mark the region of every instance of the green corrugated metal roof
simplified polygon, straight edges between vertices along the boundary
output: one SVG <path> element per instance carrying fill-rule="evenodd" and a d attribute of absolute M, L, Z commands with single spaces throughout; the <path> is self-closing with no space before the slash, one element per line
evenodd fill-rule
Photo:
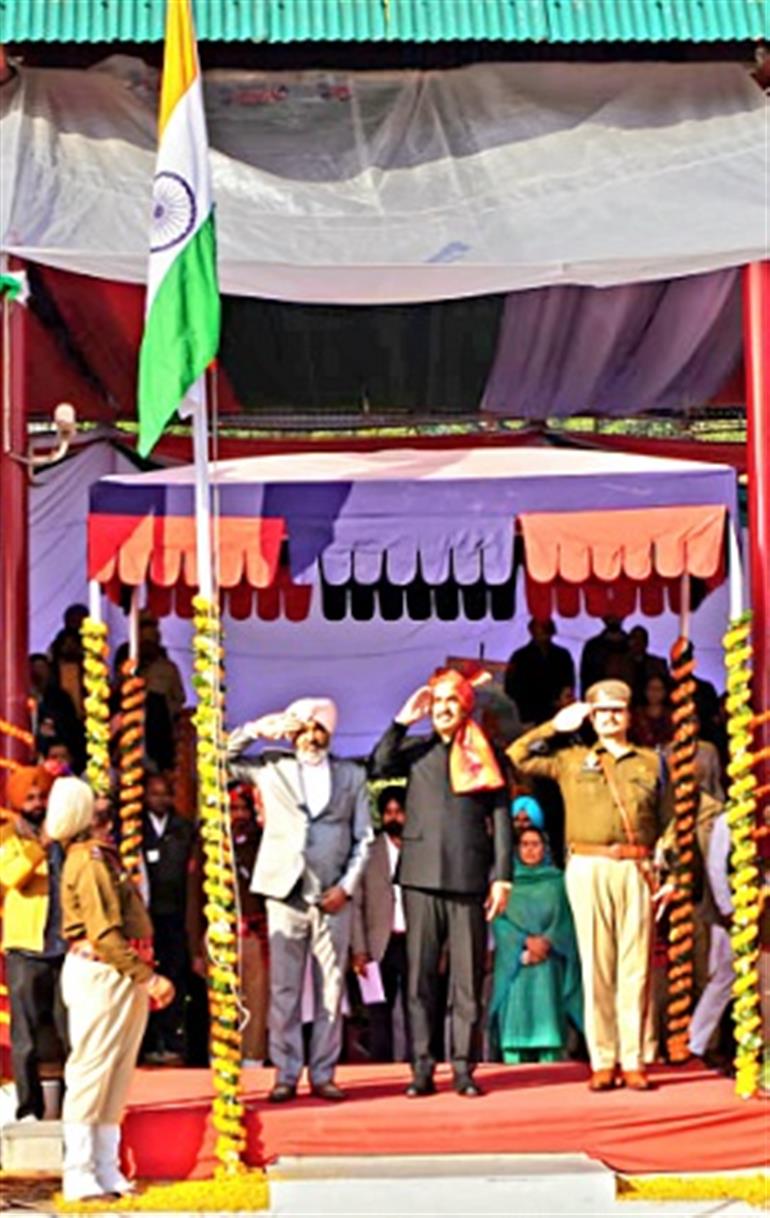
<path fill-rule="evenodd" d="M 714 41 L 770 38 L 770 0 L 194 0 L 198 38 L 220 42 L 255 41 L 271 44 L 322 41 L 345 42 L 424 42 L 484 40 L 552 42 L 556 43 Z M 151 42 L 163 40 L 165 0 L 0 0 L 0 42 Z"/>

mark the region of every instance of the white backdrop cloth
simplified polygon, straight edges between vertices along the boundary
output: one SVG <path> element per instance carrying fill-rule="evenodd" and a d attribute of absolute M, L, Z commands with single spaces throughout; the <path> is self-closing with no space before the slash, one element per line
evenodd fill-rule
<path fill-rule="evenodd" d="M 341 713 L 334 746 L 341 756 L 367 753 L 405 699 L 448 655 L 479 656 L 482 651 L 488 660 L 506 660 L 513 649 L 528 641 L 526 600 L 520 586 L 517 596 L 517 614 L 512 621 L 497 621 L 490 617 L 477 621 L 347 621 L 339 623 L 323 620 L 318 596 L 305 622 L 226 619 L 228 721 L 232 726 L 287 705 L 296 698 L 315 692 L 334 698 Z M 31 547 L 31 650 L 46 650 L 61 625 L 62 612 L 70 602 L 87 602 L 86 557 L 86 523 L 89 485 L 106 474 L 135 472 L 134 467 L 107 444 L 93 444 L 72 459 L 38 477 L 30 493 Z M 727 588 L 725 584 L 709 596 L 692 616 L 692 637 L 696 645 L 699 673 L 723 689 L 724 679 L 720 641 L 728 618 Z M 163 640 L 181 672 L 192 704 L 191 667 L 192 622 L 169 617 L 162 621 Z M 558 642 L 569 648 L 577 664 L 584 641 L 602 628 L 599 620 L 583 615 L 573 618 L 556 618 Z M 667 613 L 646 620 L 653 653 L 666 654 L 678 632 L 676 616 Z M 116 607 L 103 601 L 113 649 L 127 637 L 126 618 Z"/>
<path fill-rule="evenodd" d="M 559 284 L 605 285 L 671 278 L 743 264 L 767 256 L 768 101 L 743 68 L 733 64 L 547 64 L 482 64 L 443 72 L 209 73 L 205 83 L 219 239 L 220 281 L 223 292 L 302 302 L 371 303 L 425 301 Z M 54 267 L 131 282 L 146 280 L 150 203 L 156 149 L 157 73 L 136 60 L 114 58 L 92 70 L 25 69 L 0 91 L 0 235 L 3 250 Z M 186 224 L 182 191 L 178 224 Z"/>
<path fill-rule="evenodd" d="M 90 485 L 105 475 L 136 473 L 136 466 L 109 443 L 89 443 L 76 450 L 71 458 L 49 469 L 36 473 L 29 493 L 30 595 L 30 651 L 46 651 L 63 624 L 62 617 L 65 608 L 72 603 L 88 603 L 86 571 L 87 525 Z M 116 612 L 115 619 L 119 625 L 123 615 Z"/>

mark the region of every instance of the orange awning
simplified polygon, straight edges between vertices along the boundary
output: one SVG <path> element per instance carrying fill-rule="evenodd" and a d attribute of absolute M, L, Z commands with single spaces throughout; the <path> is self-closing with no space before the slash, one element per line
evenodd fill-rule
<path fill-rule="evenodd" d="M 609 512 L 524 513 L 518 518 L 524 542 L 528 603 L 535 617 L 549 616 L 555 608 L 564 615 L 573 616 L 579 611 L 581 595 L 592 614 L 615 613 L 624 617 L 639 605 L 647 612 L 660 612 L 666 592 L 672 608 L 678 608 L 679 584 L 685 574 L 712 587 L 721 582 L 724 574 L 724 538 L 727 510 L 722 506 L 707 505 L 620 510 Z"/>

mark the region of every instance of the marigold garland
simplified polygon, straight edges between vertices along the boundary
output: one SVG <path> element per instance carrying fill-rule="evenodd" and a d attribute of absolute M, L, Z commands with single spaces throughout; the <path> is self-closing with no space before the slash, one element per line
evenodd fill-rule
<path fill-rule="evenodd" d="M 242 1174 L 214 1180 L 190 1180 L 164 1184 L 150 1184 L 139 1192 L 113 1201 L 103 1198 L 87 1201 L 64 1202 L 59 1193 L 55 1200 L 56 1211 L 60 1213 L 165 1212 L 189 1213 L 234 1212 L 248 1213 L 269 1208 L 268 1182 L 264 1172 L 258 1169 L 244 1170 Z"/>
<path fill-rule="evenodd" d="M 211 602 L 197 595 L 193 601 L 195 633 L 193 642 L 194 660 L 193 683 L 199 696 L 194 721 L 197 731 L 197 761 L 200 828 L 204 857 L 205 916 L 207 920 L 208 980 L 211 1023 L 210 1038 L 211 1062 L 216 1095 L 211 1114 L 217 1134 L 215 1153 L 219 1163 L 216 1175 L 227 1176 L 244 1171 L 241 1157 L 247 1142 L 240 1085 L 241 1049 L 237 939 L 237 892 L 226 785 L 226 764 L 223 740 L 224 695 L 223 690 L 223 655 L 219 609 Z"/>
<path fill-rule="evenodd" d="M 753 718 L 750 704 L 752 667 L 751 614 L 745 613 L 731 622 L 723 641 L 727 674 L 727 697 L 729 761 L 727 768 L 729 783 L 726 813 L 732 844 L 730 879 L 733 905 L 731 940 L 734 959 L 733 1012 L 736 1046 L 736 1095 L 748 1099 L 757 1093 L 760 1081 L 761 1023 L 758 967 L 759 953 L 760 873 L 756 840 L 754 836 L 757 780 L 753 772 L 752 740 Z"/>
<path fill-rule="evenodd" d="M 144 679 L 136 675 L 136 659 L 129 657 L 121 666 L 120 783 L 120 816 L 121 826 L 120 849 L 121 859 L 126 870 L 137 883 L 140 878 L 140 861 L 142 834 L 142 817 L 144 786 L 144 748 L 146 688 Z"/>
<path fill-rule="evenodd" d="M 674 681 L 672 696 L 674 729 L 671 770 L 674 793 L 674 823 L 677 846 L 677 858 L 674 893 L 669 909 L 667 1048 L 671 1062 L 685 1062 L 690 1054 L 688 1041 L 693 999 L 694 904 L 693 900 L 695 825 L 698 800 L 698 787 L 695 772 L 695 760 L 697 747 L 694 696 L 696 687 L 693 675 L 695 665 L 691 642 L 680 636 L 671 648 L 671 670 Z"/>
<path fill-rule="evenodd" d="M 109 701 L 110 693 L 108 660 L 109 650 L 106 625 L 88 616 L 82 623 L 81 634 L 84 652 L 84 665 L 86 748 L 87 757 L 86 778 L 96 795 L 108 795 L 110 787 L 109 726 Z"/>
<path fill-rule="evenodd" d="M 32 733 L 15 725 L 0 717 L 0 733 L 20 741 L 30 746 L 34 746 L 34 737 Z"/>
<path fill-rule="evenodd" d="M 740 1176 L 681 1176 L 619 1177 L 617 1181 L 617 1199 L 623 1201 L 678 1201 L 739 1200 L 758 1208 L 766 1208 L 770 1197 L 770 1177 L 762 1173 Z"/>

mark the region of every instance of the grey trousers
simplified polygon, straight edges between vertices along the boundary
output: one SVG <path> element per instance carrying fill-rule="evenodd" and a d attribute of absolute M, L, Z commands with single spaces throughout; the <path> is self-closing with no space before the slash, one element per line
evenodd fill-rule
<path fill-rule="evenodd" d="M 352 902 L 348 903 L 338 914 L 324 914 L 318 906 L 295 900 L 285 901 L 269 898 L 266 902 L 268 923 L 270 970 L 269 1047 L 271 1059 L 277 1070 L 277 1082 L 295 1084 L 302 1070 L 304 1059 L 301 1014 L 302 993 L 307 957 L 311 956 L 315 1013 L 311 1033 L 308 1066 L 311 1084 L 320 1085 L 332 1079 L 342 1046 L 342 1019 L 341 1008 L 352 924 Z"/>

